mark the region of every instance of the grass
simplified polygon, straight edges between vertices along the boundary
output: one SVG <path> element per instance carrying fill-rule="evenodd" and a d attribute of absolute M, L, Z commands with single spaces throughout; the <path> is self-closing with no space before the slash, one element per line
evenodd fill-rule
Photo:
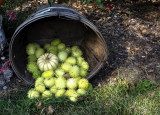
<path fill-rule="evenodd" d="M 149 81 L 139 81 L 137 84 L 133 85 L 124 82 L 123 80 L 119 79 L 116 83 L 112 84 L 106 84 L 101 87 L 94 88 L 94 90 L 90 92 L 82 99 L 76 103 L 74 103 L 64 99 L 57 99 L 39 100 L 41 99 L 35 100 L 29 100 L 27 97 L 27 90 L 21 90 L 16 93 L 15 92 L 15 91 L 10 92 L 10 98 L 6 98 L 0 99 L 0 107 L 1 115 L 30 115 L 34 114 L 42 115 L 47 114 L 49 105 L 50 107 L 51 105 L 54 111 L 54 114 L 59 115 L 85 115 L 83 114 L 92 115 L 116 115 L 114 114 L 121 115 L 159 115 L 160 113 L 160 85 L 158 84 L 154 84 Z"/>

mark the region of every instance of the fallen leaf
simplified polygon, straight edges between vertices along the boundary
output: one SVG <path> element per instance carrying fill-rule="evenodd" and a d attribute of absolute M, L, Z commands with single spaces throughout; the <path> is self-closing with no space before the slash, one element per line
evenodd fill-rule
<path fill-rule="evenodd" d="M 135 48 L 136 51 L 140 49 L 139 48 Z"/>
<path fill-rule="evenodd" d="M 117 78 L 113 78 L 113 81 L 117 81 Z"/>
<path fill-rule="evenodd" d="M 157 90 L 160 91 L 160 87 L 157 87 Z"/>
<path fill-rule="evenodd" d="M 42 108 L 42 103 L 41 102 L 39 103 L 38 104 L 37 106 L 39 110 L 40 109 Z"/>
<path fill-rule="evenodd" d="M 112 71 L 111 75 L 113 75 L 115 72 L 116 71 Z"/>
<path fill-rule="evenodd" d="M 127 98 L 130 96 L 127 94 L 124 96 Z"/>
<path fill-rule="evenodd" d="M 151 91 L 151 96 L 154 97 L 155 95 L 155 91 L 153 91 L 152 93 Z"/>
<path fill-rule="evenodd" d="M 130 47 L 126 47 L 127 50 L 130 50 Z"/>
<path fill-rule="evenodd" d="M 125 85 L 126 85 L 126 81 L 122 81 L 122 84 Z"/>
<path fill-rule="evenodd" d="M 111 10 L 112 9 L 112 5 L 108 4 L 107 6 L 106 4 L 106 9 Z"/>
<path fill-rule="evenodd" d="M 102 87 L 102 86 L 99 82 L 98 87 Z"/>
<path fill-rule="evenodd" d="M 51 115 L 52 114 L 54 113 L 54 110 L 52 106 L 50 106 L 49 105 L 47 114 Z"/>

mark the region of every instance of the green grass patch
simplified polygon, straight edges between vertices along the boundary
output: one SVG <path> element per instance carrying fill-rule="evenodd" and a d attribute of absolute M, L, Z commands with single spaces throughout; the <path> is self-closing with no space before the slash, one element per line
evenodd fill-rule
<path fill-rule="evenodd" d="M 154 84 L 149 81 L 140 81 L 135 85 L 134 86 L 124 82 L 120 79 L 115 83 L 113 84 L 107 84 L 102 87 L 96 88 L 87 95 L 82 99 L 76 103 L 70 102 L 69 100 L 63 99 L 54 99 L 56 98 L 45 100 L 38 99 L 34 100 L 29 100 L 27 97 L 27 89 L 26 91 L 22 90 L 15 93 L 15 91 L 11 92 L 10 93 L 10 98 L 4 99 L 6 98 L 0 99 L 0 107 L 1 115 L 20 115 L 41 114 L 47 114 L 48 112 L 48 107 L 51 105 L 54 111 L 54 114 L 59 115 L 64 115 L 62 114 L 69 115 L 85 115 L 83 114 L 92 115 L 113 115 L 117 114 L 126 115 L 159 115 L 160 113 L 160 95 L 159 84 Z"/>

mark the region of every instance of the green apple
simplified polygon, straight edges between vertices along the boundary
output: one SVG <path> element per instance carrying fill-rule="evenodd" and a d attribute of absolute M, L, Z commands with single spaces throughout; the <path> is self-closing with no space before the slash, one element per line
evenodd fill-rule
<path fill-rule="evenodd" d="M 58 77 L 55 82 L 55 85 L 57 89 L 62 89 L 66 88 L 66 79 L 63 77 Z"/>
<path fill-rule="evenodd" d="M 69 72 L 69 71 L 72 67 L 73 66 L 69 63 L 65 63 L 67 62 L 63 63 L 62 62 L 61 67 L 65 72 Z"/>
<path fill-rule="evenodd" d="M 60 89 L 56 91 L 58 92 L 55 93 L 55 96 L 56 98 L 64 96 L 66 90 L 64 89 Z"/>
<path fill-rule="evenodd" d="M 83 89 L 87 89 L 89 84 L 88 80 L 84 78 L 83 78 L 81 79 L 80 79 L 78 83 L 78 87 Z"/>
<path fill-rule="evenodd" d="M 72 89 L 76 89 L 78 84 L 77 85 L 77 80 L 73 78 L 69 78 L 67 81 L 67 88 Z"/>
<path fill-rule="evenodd" d="M 57 89 L 55 85 L 50 88 L 50 92 L 54 94 L 57 92 Z"/>
<path fill-rule="evenodd" d="M 87 90 L 90 91 L 94 90 L 93 89 L 93 87 L 91 83 L 89 83 Z"/>
<path fill-rule="evenodd" d="M 55 83 L 56 78 L 50 77 L 52 78 L 45 78 L 44 83 L 46 87 L 52 87 Z"/>
<path fill-rule="evenodd" d="M 35 86 L 37 86 L 39 84 L 43 84 L 44 82 L 44 78 L 42 77 L 38 77 L 40 78 L 37 78 L 35 82 Z"/>
<path fill-rule="evenodd" d="M 60 39 L 56 39 L 52 41 L 51 44 L 52 45 L 56 46 L 60 44 L 61 42 L 61 40 Z"/>
<path fill-rule="evenodd" d="M 72 89 L 68 89 L 65 94 L 66 96 L 73 97 L 78 97 L 79 95 L 76 91 Z"/>
<path fill-rule="evenodd" d="M 57 46 L 58 50 L 65 50 L 66 47 L 64 43 L 61 43 Z"/>
<path fill-rule="evenodd" d="M 38 84 L 35 86 L 35 90 L 36 90 L 42 93 L 43 92 L 45 91 L 45 85 L 43 84 Z"/>
<path fill-rule="evenodd" d="M 77 102 L 78 99 L 75 97 L 69 97 L 70 101 L 75 102 Z"/>
<path fill-rule="evenodd" d="M 86 77 L 87 75 L 87 70 L 86 70 L 82 68 L 80 68 L 80 76 L 82 77 Z"/>
<path fill-rule="evenodd" d="M 30 99 L 39 98 L 40 95 L 39 92 L 33 89 L 30 89 L 28 92 L 28 98 Z"/>
<path fill-rule="evenodd" d="M 48 98 L 52 97 L 52 93 L 48 90 L 45 90 L 42 94 L 43 99 L 44 98 Z"/>
<path fill-rule="evenodd" d="M 65 74 L 64 70 L 63 70 L 60 68 L 59 68 L 55 70 L 55 74 L 57 77 L 61 77 Z"/>
<path fill-rule="evenodd" d="M 45 78 L 50 78 L 54 76 L 54 72 L 51 70 L 47 71 L 46 71 L 42 73 L 42 77 Z"/>
<path fill-rule="evenodd" d="M 82 96 L 82 95 L 86 95 L 87 91 L 83 89 L 78 89 L 77 92 L 78 94 Z"/>

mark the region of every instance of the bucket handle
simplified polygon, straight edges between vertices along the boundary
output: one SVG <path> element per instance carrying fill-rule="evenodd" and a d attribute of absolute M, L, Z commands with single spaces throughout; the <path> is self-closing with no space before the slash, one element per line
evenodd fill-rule
<path fill-rule="evenodd" d="M 40 10 L 37 12 L 31 15 L 29 18 L 42 15 L 43 14 L 47 13 L 56 12 L 55 15 L 56 13 L 55 17 L 56 15 L 59 16 L 65 16 L 61 14 L 64 13 L 64 14 L 67 13 L 72 13 L 72 14 L 77 16 L 79 20 L 80 20 L 82 16 L 81 15 L 79 12 L 72 10 L 74 9 L 70 9 L 63 7 L 50 7 Z"/>

